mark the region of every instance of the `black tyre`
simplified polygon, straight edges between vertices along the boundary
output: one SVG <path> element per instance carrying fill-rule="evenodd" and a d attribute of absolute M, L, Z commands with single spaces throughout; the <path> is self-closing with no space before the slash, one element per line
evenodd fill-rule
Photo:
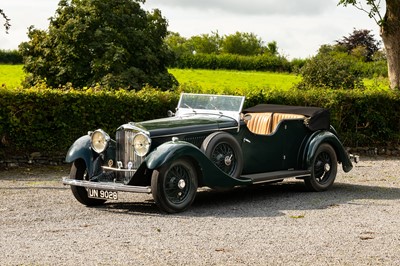
<path fill-rule="evenodd" d="M 227 133 L 221 132 L 216 132 L 211 134 L 204 140 L 202 144 L 201 149 L 212 162 L 220 169 L 225 173 L 235 178 L 239 178 L 242 172 L 243 168 L 243 157 L 240 146 L 236 139 L 231 135 Z"/>
<path fill-rule="evenodd" d="M 89 199 L 87 191 L 84 187 L 76 186 L 71 186 L 71 190 L 75 198 L 81 203 L 87 206 L 95 206 L 104 204 L 106 200 L 105 200 L 90 198 Z M 82 180 L 88 180 L 87 174 L 86 165 L 83 160 L 78 160 L 74 161 L 71 167 L 70 176 L 71 179 Z"/>
<path fill-rule="evenodd" d="M 180 159 L 168 164 L 164 165 L 158 169 L 154 170 L 152 175 L 151 184 L 152 194 L 156 204 L 163 211 L 170 213 L 175 213 L 183 211 L 190 207 L 194 200 L 197 192 L 198 183 L 197 172 L 192 163 L 186 159 Z"/>
<path fill-rule="evenodd" d="M 305 184 L 308 190 L 317 192 L 326 190 L 330 188 L 333 184 L 335 180 L 337 172 L 337 158 L 336 153 L 332 146 L 328 144 L 321 144 L 318 148 L 311 166 L 311 176 L 305 179 Z"/>

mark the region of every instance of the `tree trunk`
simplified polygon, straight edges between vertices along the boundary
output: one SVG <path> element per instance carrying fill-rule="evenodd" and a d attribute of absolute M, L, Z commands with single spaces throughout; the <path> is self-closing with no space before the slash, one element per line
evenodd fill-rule
<path fill-rule="evenodd" d="M 381 27 L 381 36 L 386 50 L 388 66 L 388 73 L 390 84 L 390 89 L 400 89 L 400 1 L 396 0 L 386 0 L 386 12 L 385 17 L 383 23 Z"/>

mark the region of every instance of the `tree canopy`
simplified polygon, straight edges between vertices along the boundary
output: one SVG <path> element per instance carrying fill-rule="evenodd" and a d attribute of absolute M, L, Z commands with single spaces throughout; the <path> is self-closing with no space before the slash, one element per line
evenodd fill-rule
<path fill-rule="evenodd" d="M 363 55 L 362 55 L 365 59 L 365 61 L 372 61 L 372 58 L 375 52 L 377 52 L 379 49 L 380 42 L 375 39 L 373 34 L 371 34 L 371 30 L 365 30 L 367 29 L 360 30 L 354 29 L 352 33 L 348 37 L 344 35 L 342 39 L 336 41 L 338 45 L 342 46 L 349 54 L 354 53 L 359 50 L 363 50 Z"/>
<path fill-rule="evenodd" d="M 113 88 L 119 88 L 140 89 L 146 84 L 164 89 L 170 88 L 177 83 L 176 79 L 168 72 L 166 67 L 172 55 L 163 41 L 167 34 L 167 22 L 158 9 L 148 12 L 144 11 L 140 5 L 145 0 L 115 0 L 111 1 L 95 0 L 61 0 L 54 15 L 50 20 L 49 30 L 39 30 L 31 26 L 28 32 L 29 41 L 20 45 L 20 51 L 24 58 L 24 69 L 31 74 L 29 83 L 33 84 L 44 81 L 52 87 L 68 84 L 78 88 L 98 84 Z"/>
<path fill-rule="evenodd" d="M 166 42 L 175 55 L 178 57 L 184 54 L 202 53 L 203 54 L 231 54 L 249 56 L 259 55 L 263 54 L 278 55 L 278 49 L 276 41 L 269 42 L 266 46 L 261 39 L 255 33 L 237 32 L 233 34 L 221 36 L 218 32 L 213 32 L 210 34 L 203 34 L 186 38 L 182 37 L 179 33 L 170 32 L 166 38 Z"/>

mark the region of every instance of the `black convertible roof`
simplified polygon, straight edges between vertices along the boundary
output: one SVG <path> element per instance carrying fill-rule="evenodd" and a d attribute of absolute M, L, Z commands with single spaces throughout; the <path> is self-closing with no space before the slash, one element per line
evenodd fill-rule
<path fill-rule="evenodd" d="M 297 114 L 307 116 L 306 123 L 305 123 L 310 130 L 314 131 L 323 129 L 328 130 L 330 127 L 330 117 L 329 110 L 323 108 L 317 107 L 293 106 L 284 105 L 268 104 L 260 104 L 243 110 L 243 113 L 263 113 L 265 112 L 278 113 Z"/>

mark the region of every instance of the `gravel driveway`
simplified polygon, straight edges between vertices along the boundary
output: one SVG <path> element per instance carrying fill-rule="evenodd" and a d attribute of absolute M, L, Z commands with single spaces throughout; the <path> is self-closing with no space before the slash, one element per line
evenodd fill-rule
<path fill-rule="evenodd" d="M 0 170 L 0 265 L 217 265 L 400 265 L 400 160 L 384 158 L 362 158 L 361 162 L 348 174 L 339 172 L 335 185 L 330 191 L 319 193 L 306 192 L 302 181 L 294 180 L 258 187 L 241 188 L 222 192 L 203 190 L 199 192 L 193 205 L 187 212 L 175 215 L 161 214 L 152 200 L 152 195 L 121 193 L 119 201 L 109 203 L 102 207 L 88 208 L 78 203 L 73 197 L 69 187 L 61 185 L 61 177 L 68 175 L 69 167 L 37 167 Z"/>

